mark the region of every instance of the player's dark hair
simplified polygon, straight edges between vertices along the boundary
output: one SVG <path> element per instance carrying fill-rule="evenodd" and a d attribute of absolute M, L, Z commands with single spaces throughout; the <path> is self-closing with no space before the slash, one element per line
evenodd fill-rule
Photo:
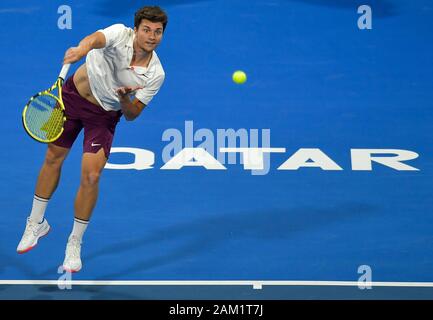
<path fill-rule="evenodd" d="M 135 14 L 134 22 L 134 26 L 138 29 L 139 26 L 142 20 L 145 19 L 155 23 L 157 22 L 161 22 L 163 26 L 163 31 L 165 30 L 168 20 L 168 18 L 165 12 L 158 6 L 147 6 L 140 8 Z"/>

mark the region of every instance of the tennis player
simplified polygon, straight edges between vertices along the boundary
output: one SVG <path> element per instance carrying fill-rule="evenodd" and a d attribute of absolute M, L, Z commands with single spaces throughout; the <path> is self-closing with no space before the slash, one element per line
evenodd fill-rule
<path fill-rule="evenodd" d="M 68 239 L 63 267 L 67 272 L 77 272 L 82 268 L 81 249 L 83 235 L 88 225 L 97 200 L 100 176 L 109 156 L 115 129 L 122 115 L 129 121 L 136 119 L 157 93 L 164 80 L 165 74 L 155 50 L 162 40 L 167 21 L 167 15 L 162 9 L 156 6 L 140 8 L 135 14 L 134 30 L 119 23 L 100 30 L 84 38 L 77 47 L 68 48 L 64 57 L 64 63 L 74 63 L 86 56 L 86 60 L 63 85 L 63 98 L 67 120 L 64 126 L 64 131 L 58 140 L 48 145 L 46 156 L 38 177 L 31 212 L 27 220 L 25 231 L 17 248 L 18 253 L 24 253 L 32 249 L 41 237 L 49 233 L 50 227 L 44 216 L 48 203 L 58 184 L 63 162 L 82 128 L 84 128 L 84 134 L 81 179 L 74 207 L 75 218 L 72 231 Z"/>

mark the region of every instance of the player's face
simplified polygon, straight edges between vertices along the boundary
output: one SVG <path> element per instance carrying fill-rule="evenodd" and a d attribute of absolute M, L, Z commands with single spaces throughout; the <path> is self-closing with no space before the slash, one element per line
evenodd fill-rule
<path fill-rule="evenodd" d="M 134 28 L 136 35 L 136 42 L 139 47 L 146 52 L 150 52 L 154 50 L 159 44 L 162 39 L 163 33 L 163 26 L 161 22 L 157 22 L 155 23 L 145 19 L 143 19 L 140 24 L 138 28 Z"/>

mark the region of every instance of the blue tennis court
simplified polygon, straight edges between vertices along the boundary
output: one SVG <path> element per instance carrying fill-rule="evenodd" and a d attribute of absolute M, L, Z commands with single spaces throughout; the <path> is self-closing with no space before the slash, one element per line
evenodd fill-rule
<path fill-rule="evenodd" d="M 30 252 L 20 256 L 15 252 L 31 207 L 36 180 L 47 147 L 28 138 L 21 124 L 21 112 L 29 97 L 52 84 L 59 72 L 65 50 L 76 45 L 84 36 L 118 22 L 133 27 L 133 12 L 144 4 L 139 1 L 67 1 L 72 17 L 70 29 L 59 29 L 61 2 L 44 0 L 20 2 L 4 0 L 0 6 L 2 76 L 0 81 L 3 109 L 0 128 L 2 156 L 0 160 L 2 217 L 0 228 L 0 299 L 184 299 L 205 298 L 250 299 L 433 299 L 433 155 L 431 150 L 433 125 L 433 6 L 430 1 L 346 0 L 165 0 L 155 2 L 167 11 L 170 20 L 157 52 L 167 76 L 159 93 L 138 119 L 130 123 L 122 119 L 117 128 L 111 156 L 102 176 L 99 199 L 83 241 L 83 270 L 71 276 L 72 290 L 60 290 L 57 281 L 69 276 L 57 271 L 63 260 L 66 241 L 72 227 L 74 199 L 79 185 L 83 137 L 81 132 L 63 167 L 61 182 L 45 214 L 53 230 Z M 246 161 L 247 153 L 220 150 L 226 148 L 268 148 L 257 167 Z M 358 7 L 368 4 L 372 10 L 371 29 L 360 29 Z M 195 154 L 176 167 L 173 155 L 193 147 L 206 153 Z M 244 70 L 248 78 L 244 85 L 235 84 L 231 77 L 234 70 Z M 372 289 L 361 290 L 358 284 L 372 281 Z M 217 161 L 208 167 L 202 164 L 203 157 Z M 84 61 L 73 65 L 70 74 Z"/>

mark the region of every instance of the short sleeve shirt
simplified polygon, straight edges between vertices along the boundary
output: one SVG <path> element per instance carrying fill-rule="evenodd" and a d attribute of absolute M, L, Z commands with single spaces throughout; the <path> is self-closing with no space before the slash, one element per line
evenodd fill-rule
<path fill-rule="evenodd" d="M 127 86 L 139 86 L 144 88 L 135 91 L 135 97 L 144 104 L 147 105 L 158 92 L 165 78 L 165 74 L 160 61 L 155 51 L 152 52 L 152 57 L 147 67 L 135 66 L 130 66 L 133 54 L 133 42 L 135 35 L 133 29 L 127 27 L 122 24 L 116 24 L 98 31 L 104 33 L 106 40 L 106 45 L 104 48 L 91 50 L 87 55 L 86 60 L 86 64 L 91 91 L 95 98 L 106 111 L 116 111 L 121 110 L 120 100 L 115 91 L 118 87 Z"/>

